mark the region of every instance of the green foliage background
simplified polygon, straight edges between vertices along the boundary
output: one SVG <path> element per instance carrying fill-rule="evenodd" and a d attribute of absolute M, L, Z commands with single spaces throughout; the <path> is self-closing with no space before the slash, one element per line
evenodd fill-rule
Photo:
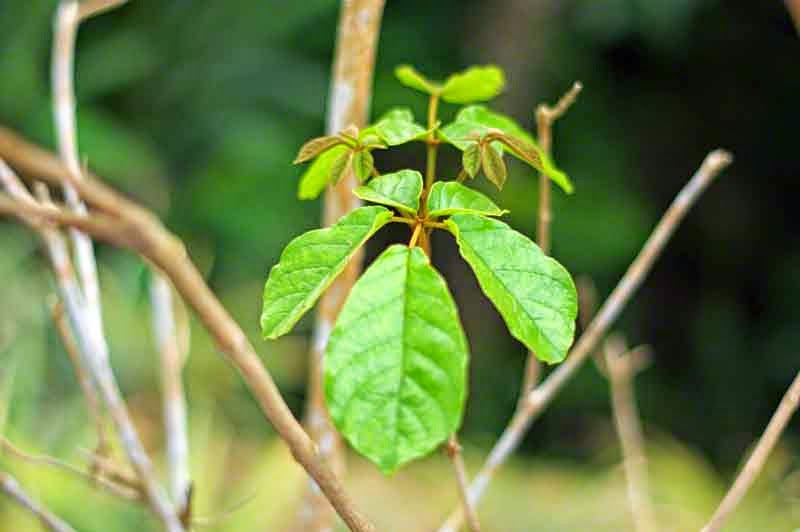
<path fill-rule="evenodd" d="M 609 292 L 670 200 L 711 147 L 733 150 L 737 160 L 688 218 L 620 324 L 632 343 L 653 344 L 656 362 L 637 382 L 640 406 L 653 446 L 656 501 L 673 530 L 696 528 L 714 504 L 744 450 L 759 433 L 798 367 L 800 297 L 797 198 L 796 97 L 800 90 L 800 43 L 780 2 L 601 0 L 387 2 L 377 65 L 373 117 L 399 104 L 424 117 L 424 100 L 393 81 L 393 66 L 409 62 L 435 78 L 475 63 L 495 62 L 507 71 L 508 87 L 497 107 L 531 127 L 536 103 L 555 100 L 577 78 L 587 87 L 574 108 L 555 127 L 555 160 L 573 179 L 577 192 L 569 198 L 555 188 L 554 254 L 574 275 L 591 274 L 602 297 Z M 322 133 L 338 2 L 131 0 L 131 5 L 87 23 L 80 32 L 77 65 L 81 154 L 114 185 L 153 207 L 186 242 L 194 259 L 255 343 L 297 413 L 302 409 L 310 319 L 303 319 L 297 333 L 268 344 L 260 340 L 258 321 L 264 277 L 290 238 L 319 224 L 320 203 L 295 200 L 300 168 L 290 164 L 300 143 Z M 500 530 L 625 530 L 628 524 L 605 381 L 589 364 L 561 395 L 525 441 L 523 453 L 493 489 L 485 507 L 486 519 Z M 192 327 L 192 351 L 187 369 L 198 515 L 215 515 L 243 500 L 248 502 L 214 530 L 274 529 L 290 519 L 301 478 L 243 386 L 199 327 Z M 0 229 L 0 355 L 6 435 L 24 447 L 77 461 L 94 442 L 72 373 L 44 304 L 53 287 L 36 243 L 28 232 L 4 223 Z M 514 406 L 524 358 L 446 235 L 439 235 L 434 261 L 452 285 L 474 354 L 464 434 L 469 459 L 480 457 L 503 427 Z M 105 312 L 114 365 L 150 450 L 161 451 L 160 402 L 143 263 L 126 253 L 101 245 L 99 253 Z M 54 0 L 0 0 L 0 123 L 53 147 L 48 68 Z M 455 493 L 439 496 L 450 475 L 436 456 L 386 481 L 359 460 L 353 466 L 353 486 L 387 531 L 434 525 L 455 500 Z M 144 513 L 92 494 L 78 482 L 3 457 L 1 461 L 80 530 L 145 530 L 153 526 Z M 784 530 L 800 521 L 790 504 L 799 498 L 795 423 L 764 482 L 730 530 Z M 505 191 L 483 190 L 510 211 L 511 224 L 532 236 L 535 230 L 536 180 L 528 167 L 513 163 Z M 375 152 L 379 168 L 421 167 L 425 150 L 413 144 L 389 156 Z M 0 530 L 37 530 L 27 517 L 0 501 Z M 408 238 L 400 226 L 383 232 L 369 246 L 370 259 L 387 243 Z M 460 156 L 452 149 L 441 160 L 456 173 Z M 445 119 L 455 109 L 443 103 Z M 410 501 L 398 507 L 398 492 Z"/>

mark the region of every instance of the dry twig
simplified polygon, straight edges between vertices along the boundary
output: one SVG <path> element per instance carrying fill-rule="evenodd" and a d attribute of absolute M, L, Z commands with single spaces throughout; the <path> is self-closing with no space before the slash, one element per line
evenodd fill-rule
<path fill-rule="evenodd" d="M 546 408 L 560 390 L 578 370 L 593 351 L 647 275 L 669 239 L 694 203 L 713 180 L 732 160 L 731 154 L 722 150 L 715 150 L 708 154 L 700 167 L 676 197 L 618 284 L 599 310 L 597 315 L 572 349 L 568 358 L 539 385 L 529 393 L 515 413 L 501 436 L 490 453 L 485 464 L 470 486 L 469 499 L 472 504 L 477 504 L 496 471 L 517 447 L 530 425 Z M 461 510 L 455 510 L 438 532 L 456 532 L 463 519 Z"/>
<path fill-rule="evenodd" d="M 455 434 L 452 434 L 445 448 L 448 456 L 452 462 L 459 489 L 459 496 L 461 500 L 462 507 L 466 515 L 466 520 L 471 532 L 480 532 L 480 524 L 475 507 L 470 503 L 468 494 L 469 482 L 466 472 L 466 467 L 463 458 L 461 446 Z"/>
<path fill-rule="evenodd" d="M 44 527 L 53 532 L 76 532 L 72 527 L 29 496 L 12 476 L 7 473 L 0 473 L 0 489 L 21 506 L 26 509 L 37 518 Z"/>

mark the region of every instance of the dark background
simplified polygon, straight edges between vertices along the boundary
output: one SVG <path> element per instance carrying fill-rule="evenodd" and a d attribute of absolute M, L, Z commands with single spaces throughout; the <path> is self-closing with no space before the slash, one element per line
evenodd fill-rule
<path fill-rule="evenodd" d="M 709 150 L 720 146 L 733 152 L 736 159 L 691 212 L 618 325 L 632 345 L 650 343 L 656 359 L 637 381 L 638 404 L 649 436 L 679 441 L 728 478 L 765 425 L 800 364 L 800 255 L 796 209 L 800 169 L 797 154 L 800 84 L 800 41 L 782 2 L 619 0 L 388 1 L 377 60 L 373 117 L 396 105 L 409 105 L 422 117 L 426 100 L 395 82 L 392 71 L 398 63 L 411 63 L 435 79 L 477 63 L 496 63 L 506 70 L 509 86 L 494 105 L 531 128 L 536 104 L 553 101 L 577 79 L 586 86 L 576 105 L 555 127 L 554 157 L 577 185 L 573 196 L 554 190 L 553 254 L 576 276 L 590 275 L 602 297 L 610 292 L 666 207 Z M 251 336 L 298 414 L 303 407 L 308 318 L 290 338 L 267 344 L 258 338 L 262 281 L 290 238 L 319 224 L 320 203 L 296 201 L 295 188 L 302 169 L 289 164 L 300 143 L 322 132 L 338 8 L 333 0 L 307 0 L 303 2 L 134 0 L 129 5 L 84 24 L 79 34 L 77 68 L 81 152 L 102 177 L 157 210 L 181 237 L 226 304 Z M 62 451 L 81 438 L 54 401 L 62 401 L 75 424 L 85 423 L 71 372 L 48 320 L 43 299 L 51 289 L 44 262 L 27 232 L 0 224 L 0 324 L 15 333 L 5 350 L 6 368 L 17 368 L 9 421 L 15 435 Z M 463 433 L 465 442 L 484 452 L 504 427 L 514 407 L 525 356 L 523 348 L 511 338 L 445 235 L 435 240 L 435 261 L 453 285 L 473 352 L 470 398 Z M 53 144 L 49 89 L 52 0 L 0 0 L 0 122 L 52 148 Z M 136 259 L 114 249 L 99 247 L 110 333 L 122 385 L 144 413 L 158 409 L 158 390 L 148 325 L 145 267 Z M 568 463 L 598 463 L 598 450 L 616 444 L 609 423 L 608 382 L 588 363 L 563 391 L 525 440 L 523 453 Z M 255 441 L 271 431 L 238 378 L 227 369 L 200 328 L 196 327 L 187 378 L 191 408 L 211 408 L 230 433 Z M 509 184 L 502 193 L 484 188 L 511 212 L 510 223 L 534 236 L 538 179 L 528 168 L 513 163 Z M 414 145 L 377 157 L 380 169 L 422 165 L 424 150 Z M 371 257 L 389 240 L 408 238 L 402 228 L 382 232 L 368 249 Z M 457 172 L 457 156 L 443 155 L 444 172 Z M 785 443 L 795 449 L 797 424 L 791 424 Z M 457 109 L 444 104 L 445 118 Z"/>

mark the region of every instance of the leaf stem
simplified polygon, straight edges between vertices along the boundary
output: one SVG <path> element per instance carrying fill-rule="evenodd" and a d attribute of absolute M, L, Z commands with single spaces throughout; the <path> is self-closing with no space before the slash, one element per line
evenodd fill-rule
<path fill-rule="evenodd" d="M 416 219 L 397 216 L 393 216 L 390 220 L 391 222 L 395 222 L 402 223 L 410 225 L 414 225 L 418 222 L 415 220 Z"/>
<path fill-rule="evenodd" d="M 407 247 L 411 248 L 415 247 L 422 231 L 423 225 L 422 223 L 417 223 L 414 228 L 411 238 Z"/>

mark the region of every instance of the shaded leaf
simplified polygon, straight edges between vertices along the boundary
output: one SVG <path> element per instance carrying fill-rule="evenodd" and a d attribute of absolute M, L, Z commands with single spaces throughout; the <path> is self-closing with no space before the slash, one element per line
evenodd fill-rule
<path fill-rule="evenodd" d="M 342 271 L 351 257 L 365 241 L 390 220 L 392 212 L 381 206 L 359 207 L 328 228 L 313 230 L 297 237 L 286 246 L 277 265 L 272 268 L 264 288 L 263 310 L 260 321 L 264 337 L 273 339 L 289 332 L 299 319 L 311 308 L 322 293 Z"/>
<path fill-rule="evenodd" d="M 557 363 L 564 359 L 573 341 L 577 311 L 577 294 L 571 275 L 558 262 L 544 254 L 536 244 L 504 223 L 497 220 L 471 214 L 455 214 L 444 222 L 456 237 L 461 255 L 471 266 L 483 291 L 492 302 L 504 319 L 512 335 L 519 340 L 540 359 L 549 363 Z"/>
<path fill-rule="evenodd" d="M 358 182 L 363 183 L 371 176 L 374 168 L 374 156 L 367 150 L 361 150 L 354 153 L 352 157 L 352 168 Z"/>
<path fill-rule="evenodd" d="M 406 108 L 398 108 L 388 112 L 375 124 L 374 129 L 377 134 L 390 146 L 394 146 L 406 143 L 415 140 L 423 140 L 426 136 L 427 132 L 425 128 L 415 122 L 412 112 Z"/>
<path fill-rule="evenodd" d="M 331 166 L 329 181 L 335 185 L 339 183 L 341 179 L 351 171 L 354 157 L 354 152 L 347 150 L 335 159 Z"/>
<path fill-rule="evenodd" d="M 392 472 L 405 463 L 429 453 L 456 431 L 461 420 L 466 392 L 467 345 L 455 305 L 444 280 L 431 266 L 425 253 L 419 248 L 393 245 L 381 254 L 353 287 L 332 332 L 325 356 L 325 395 L 330 415 L 339 431 L 357 451 L 378 465 L 384 473 Z"/>
<path fill-rule="evenodd" d="M 499 153 L 487 143 L 481 145 L 480 151 L 482 167 L 485 175 L 497 188 L 501 190 L 505 183 L 507 176 L 507 168 L 501 153 Z"/>
<path fill-rule="evenodd" d="M 331 148 L 344 143 L 338 136 L 322 136 L 310 140 L 303 144 L 292 164 L 297 164 L 305 162 L 315 158 Z"/>
<path fill-rule="evenodd" d="M 427 79 L 413 67 L 409 65 L 401 65 L 395 68 L 395 75 L 400 82 L 404 85 L 427 94 L 433 94 L 439 90 L 439 88 L 437 84 Z"/>
<path fill-rule="evenodd" d="M 478 174 L 481 164 L 481 151 L 477 142 L 473 142 L 462 152 L 462 165 L 464 170 L 469 177 L 473 178 Z"/>
<path fill-rule="evenodd" d="M 419 203 L 423 185 L 422 175 L 418 171 L 410 170 L 401 170 L 397 172 L 382 175 L 372 179 L 365 185 L 359 186 L 354 190 L 354 194 L 365 201 L 387 205 L 412 214 L 416 214 L 419 208 Z"/>
<path fill-rule="evenodd" d="M 493 201 L 483 194 L 460 183 L 453 181 L 437 181 L 432 185 L 428 198 L 428 210 L 430 216 L 438 217 L 461 213 L 483 214 L 489 216 L 501 216 L 509 211 L 499 208 Z"/>
<path fill-rule="evenodd" d="M 328 150 L 316 158 L 306 171 L 301 176 L 298 188 L 298 198 L 307 200 L 317 198 L 331 180 L 332 170 L 334 163 L 339 163 L 343 156 L 345 165 L 350 152 L 349 147 L 342 145 L 338 145 Z"/>
<path fill-rule="evenodd" d="M 502 90 L 505 85 L 505 77 L 501 68 L 492 65 L 470 67 L 462 72 L 451 75 L 444 83 L 441 90 L 441 98 L 445 101 L 452 103 L 463 104 L 489 100 L 497 96 Z"/>

